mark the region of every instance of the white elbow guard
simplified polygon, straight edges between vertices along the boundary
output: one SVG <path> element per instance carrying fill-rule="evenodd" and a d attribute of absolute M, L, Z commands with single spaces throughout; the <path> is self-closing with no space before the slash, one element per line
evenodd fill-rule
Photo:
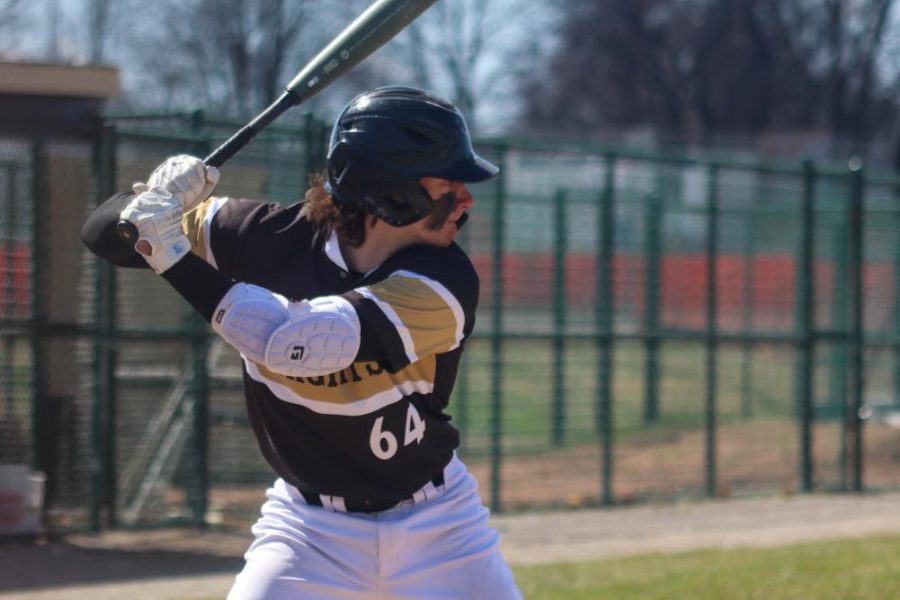
<path fill-rule="evenodd" d="M 266 347 L 273 332 L 289 319 L 288 301 L 285 297 L 258 286 L 242 283 L 238 283 L 231 287 L 215 309 L 211 323 L 213 330 L 245 357 L 259 363 L 265 363 Z"/>
<path fill-rule="evenodd" d="M 265 352 L 265 365 L 274 372 L 288 376 L 311 377 L 325 375 L 344 369 L 352 363 L 359 350 L 361 339 L 361 327 L 357 313 L 350 303 L 340 296 L 327 296 L 290 305 L 290 318 L 270 335 Z"/>

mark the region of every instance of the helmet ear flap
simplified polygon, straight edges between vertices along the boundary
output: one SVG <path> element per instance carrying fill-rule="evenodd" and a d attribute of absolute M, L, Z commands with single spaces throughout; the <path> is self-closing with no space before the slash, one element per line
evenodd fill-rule
<path fill-rule="evenodd" d="M 352 200 L 358 198 L 362 193 L 359 177 L 353 168 L 352 152 L 345 142 L 339 142 L 330 149 L 327 159 L 327 178 L 325 186 L 327 192 L 333 196 L 338 202 L 349 205 L 358 203 Z"/>
<path fill-rule="evenodd" d="M 325 183 L 325 190 L 340 204 L 348 208 L 363 210 L 396 227 L 408 225 L 426 217 L 434 207 L 434 203 L 426 190 L 416 181 L 410 181 L 402 177 L 368 168 L 365 162 L 344 142 L 337 142 L 328 154 L 328 178 Z M 364 182 L 361 173 L 367 174 Z"/>
<path fill-rule="evenodd" d="M 332 148 L 328 156 L 327 178 L 325 189 L 334 198 L 335 202 L 348 208 L 363 210 L 378 217 L 392 226 L 404 226 L 419 220 L 428 215 L 433 208 L 433 201 L 427 192 L 419 183 L 389 172 L 375 169 L 344 142 L 338 142 Z"/>
<path fill-rule="evenodd" d="M 328 164 L 328 175 L 329 181 L 334 181 L 335 187 L 340 187 L 344 182 L 349 172 L 349 162 L 347 159 L 348 149 L 345 143 L 340 142 L 331 149 L 327 158 Z"/>

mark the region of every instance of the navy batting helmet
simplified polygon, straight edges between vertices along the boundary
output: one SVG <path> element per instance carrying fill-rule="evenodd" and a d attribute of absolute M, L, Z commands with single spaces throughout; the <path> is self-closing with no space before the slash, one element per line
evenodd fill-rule
<path fill-rule="evenodd" d="M 499 172 L 497 167 L 475 154 L 465 120 L 459 111 L 448 101 L 429 92 L 413 88 L 395 86 L 379 88 L 359 95 L 346 106 L 335 121 L 330 142 L 327 164 L 328 175 L 326 188 L 338 204 L 366 211 L 395 226 L 407 225 L 428 216 L 435 203 L 418 182 L 422 177 L 434 177 L 471 183 L 488 180 Z"/>

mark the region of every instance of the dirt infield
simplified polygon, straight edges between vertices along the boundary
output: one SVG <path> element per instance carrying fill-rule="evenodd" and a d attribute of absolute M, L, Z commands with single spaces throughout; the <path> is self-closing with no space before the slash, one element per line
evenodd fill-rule
<path fill-rule="evenodd" d="M 900 493 L 792 496 L 726 500 L 604 509 L 498 515 L 492 521 L 501 533 L 504 555 L 514 565 L 601 559 L 653 552 L 671 552 L 702 548 L 724 548 L 781 545 L 818 540 L 900 532 Z M 79 599 L 206 599 L 224 597 L 242 562 L 241 555 L 249 539 L 246 534 L 183 529 L 135 532 L 112 532 L 97 536 L 73 535 L 61 540 L 7 540 L 0 542 L 0 599 L 43 600 Z"/>
<path fill-rule="evenodd" d="M 705 431 L 695 428 L 660 430 L 624 437 L 615 444 L 613 493 L 615 503 L 622 505 L 649 502 L 667 502 L 702 497 L 705 486 Z M 719 425 L 716 440 L 716 492 L 719 498 L 740 497 L 778 491 L 788 494 L 797 493 L 799 484 L 798 469 L 800 450 L 795 424 L 786 420 L 756 419 L 751 421 Z M 602 450 L 598 443 L 574 445 L 527 455 L 504 457 L 501 469 L 502 501 L 505 510 L 525 511 L 549 506 L 574 508 L 600 504 Z M 872 425 L 865 430 L 865 483 L 871 489 L 900 489 L 900 452 L 898 448 L 898 429 Z M 839 423 L 816 423 L 812 436 L 816 490 L 844 489 L 839 461 L 841 434 Z M 491 466 L 489 461 L 469 459 L 466 464 L 481 484 L 482 499 L 490 497 Z"/>

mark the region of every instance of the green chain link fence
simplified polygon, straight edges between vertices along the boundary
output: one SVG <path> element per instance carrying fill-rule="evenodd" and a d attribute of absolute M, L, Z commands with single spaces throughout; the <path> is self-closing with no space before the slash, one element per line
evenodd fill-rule
<path fill-rule="evenodd" d="M 900 220 L 900 179 L 866 172 L 856 161 L 836 170 L 811 163 L 780 165 L 647 154 L 613 149 L 508 140 L 480 140 L 480 152 L 503 168 L 498 179 L 472 187 L 477 203 L 460 238 L 481 275 L 482 289 L 475 333 L 467 346 L 450 409 L 462 433 L 461 456 L 478 476 L 485 501 L 500 510 L 778 493 L 875 490 L 900 487 Z M 147 271 L 113 269 L 88 256 L 73 238 L 90 206 L 147 175 L 167 155 L 183 152 L 204 156 L 238 127 L 196 114 L 110 117 L 93 147 L 43 146 L 21 142 L 0 143 L 0 307 L 4 324 L 0 368 L 2 462 L 26 461 L 49 473 L 45 522 L 60 529 L 200 523 L 244 525 L 254 517 L 274 474 L 261 458 L 245 417 L 238 356 L 216 339 L 167 285 Z M 217 193 L 291 203 L 302 196 L 308 172 L 321 166 L 329 130 L 310 117 L 300 125 L 272 127 L 226 165 Z"/>

